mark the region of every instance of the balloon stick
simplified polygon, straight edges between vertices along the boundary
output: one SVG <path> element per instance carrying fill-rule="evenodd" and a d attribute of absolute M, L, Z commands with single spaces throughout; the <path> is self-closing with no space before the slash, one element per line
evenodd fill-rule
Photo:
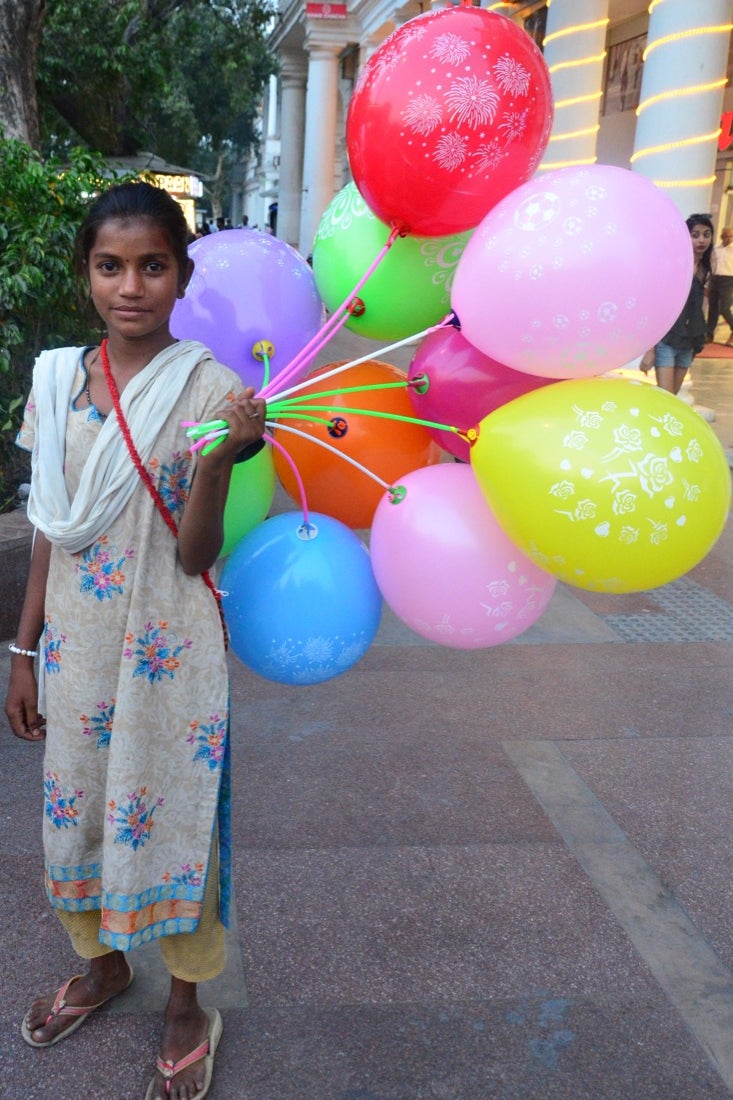
<path fill-rule="evenodd" d="M 309 525 L 309 517 L 305 487 L 296 464 L 284 446 L 269 433 L 264 433 L 263 437 L 271 446 L 275 448 L 283 455 L 284 459 L 288 462 L 297 484 L 303 513 L 304 523 Z"/>
<path fill-rule="evenodd" d="M 318 382 L 324 381 L 355 366 L 357 366 L 422 339 L 432 333 L 446 326 L 450 323 L 446 318 L 439 323 L 411 336 L 354 360 L 348 362 L 318 375 Z M 300 382 L 286 389 L 276 393 L 267 395 L 270 400 L 278 400 L 314 384 L 312 378 Z M 276 382 L 280 384 L 284 381 L 281 373 L 273 382 L 273 387 Z"/>
<path fill-rule="evenodd" d="M 400 234 L 399 230 L 392 228 L 387 241 L 375 259 L 353 289 L 318 332 L 282 371 L 278 377 L 279 384 L 290 379 L 300 372 L 301 368 L 311 362 L 337 329 L 345 323 L 348 317 L 350 303 L 367 281 L 385 257 Z M 268 396 L 274 382 L 270 382 L 258 396 Z"/>

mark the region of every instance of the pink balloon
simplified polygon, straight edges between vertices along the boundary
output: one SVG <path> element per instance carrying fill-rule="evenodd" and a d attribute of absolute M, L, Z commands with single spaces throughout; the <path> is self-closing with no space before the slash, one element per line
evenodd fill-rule
<path fill-rule="evenodd" d="M 245 384 L 262 389 L 265 365 L 253 355 L 253 346 L 260 341 L 269 341 L 275 350 L 270 356 L 270 374 L 273 378 L 286 367 L 320 329 L 324 307 L 317 291 L 312 270 L 295 249 L 277 238 L 249 229 L 232 229 L 212 234 L 193 243 L 188 251 L 196 267 L 184 298 L 177 302 L 171 318 L 171 330 L 174 336 L 199 340 L 209 347 L 218 360 L 235 371 Z"/>
<path fill-rule="evenodd" d="M 514 369 L 553 378 L 582 378 L 618 368 L 647 351 L 666 334 L 681 312 L 690 290 L 693 262 L 689 231 L 673 200 L 649 180 L 628 170 L 602 164 L 560 169 L 539 175 L 513 191 L 490 211 L 470 239 L 455 271 L 451 303 L 460 320 L 463 335 L 481 351 Z"/>
<path fill-rule="evenodd" d="M 477 427 L 484 416 L 517 397 L 555 381 L 515 371 L 484 355 L 453 326 L 447 326 L 428 335 L 420 344 L 407 371 L 411 381 L 420 377 L 427 379 L 427 389 L 420 393 L 421 387 L 411 387 L 408 391 L 416 416 L 463 429 Z M 456 433 L 437 429 L 429 429 L 432 436 L 445 450 L 464 461 L 470 461 L 470 444 Z"/>
<path fill-rule="evenodd" d="M 548 606 L 557 581 L 529 560 L 504 533 L 487 504 L 470 466 L 446 463 L 413 471 L 400 480 L 407 494 L 396 504 L 386 495 L 379 504 L 373 521 L 370 544 L 373 570 L 384 599 L 400 619 L 419 635 L 449 647 L 461 649 L 485 648 L 511 640 L 534 623 Z"/>

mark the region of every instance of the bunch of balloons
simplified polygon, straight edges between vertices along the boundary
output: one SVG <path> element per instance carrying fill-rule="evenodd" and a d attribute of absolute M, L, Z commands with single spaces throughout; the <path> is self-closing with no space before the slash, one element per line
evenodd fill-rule
<path fill-rule="evenodd" d="M 318 226 L 311 269 L 289 246 L 246 230 L 225 232 L 191 246 L 197 272 L 174 314 L 173 333 L 202 340 L 268 399 L 268 448 L 235 469 L 225 519 L 225 603 L 234 652 L 257 673 L 282 683 L 313 684 L 345 671 L 369 648 L 378 627 L 382 598 L 414 632 L 443 645 L 465 649 L 498 645 L 520 634 L 544 613 L 558 581 L 612 594 L 656 587 L 685 573 L 704 557 L 723 529 L 730 501 L 730 476 L 724 452 L 710 426 L 682 402 L 655 387 L 605 375 L 640 356 L 662 338 L 682 310 L 693 278 L 689 233 L 672 200 L 649 181 L 627 170 L 597 164 L 536 174 L 553 121 L 550 82 L 542 56 L 526 32 L 505 17 L 463 4 L 419 15 L 392 33 L 366 63 L 349 106 L 346 136 L 353 181 L 334 198 Z M 333 363 L 309 375 L 310 363 L 342 324 L 365 337 L 419 344 L 406 374 L 381 358 Z M 277 477 L 300 509 L 267 520 Z M 370 555 L 356 531 L 370 529 Z"/>

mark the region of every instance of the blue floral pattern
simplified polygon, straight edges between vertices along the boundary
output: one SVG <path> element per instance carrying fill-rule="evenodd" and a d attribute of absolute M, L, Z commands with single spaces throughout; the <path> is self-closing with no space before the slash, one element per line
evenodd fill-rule
<path fill-rule="evenodd" d="M 141 634 L 136 637 L 132 632 L 125 635 L 126 647 L 123 652 L 123 656 L 136 662 L 133 678 L 144 677 L 151 683 L 159 682 L 165 678 L 173 679 L 180 666 L 179 655 L 186 649 L 192 648 L 192 641 L 186 638 L 179 644 L 176 635 L 166 633 L 168 622 L 161 620 L 154 624 L 151 620 L 146 623 Z"/>
<path fill-rule="evenodd" d="M 44 660 L 45 670 L 47 674 L 55 674 L 59 672 L 62 660 L 62 655 L 61 648 L 68 638 L 65 634 L 54 630 L 50 617 L 46 619 L 44 630 Z"/>
<path fill-rule="evenodd" d="M 57 772 L 47 772 L 44 781 L 45 816 L 59 829 L 67 829 L 78 824 L 79 811 L 75 805 L 78 799 L 83 798 L 83 791 L 77 789 L 71 794 L 63 791 Z"/>
<path fill-rule="evenodd" d="M 82 731 L 84 735 L 96 738 L 97 748 L 107 748 L 111 741 L 112 728 L 114 716 L 114 708 L 115 700 L 108 704 L 104 701 L 97 703 L 97 713 L 91 716 L 80 714 L 80 721 L 85 724 Z"/>
<path fill-rule="evenodd" d="M 154 459 L 150 464 L 153 471 L 158 477 L 158 490 L 164 502 L 170 511 L 175 514 L 182 511 L 188 499 L 190 487 L 190 455 L 186 452 L 174 451 L 169 464 L 163 464 Z"/>
<path fill-rule="evenodd" d="M 164 798 L 158 797 L 150 806 L 147 801 L 147 787 L 141 787 L 139 791 L 134 791 L 126 796 L 126 801 L 120 804 L 113 800 L 108 801 L 108 822 L 115 830 L 114 843 L 129 846 L 135 851 L 144 845 L 150 837 L 153 826 L 153 816 L 156 810 L 164 804 Z"/>
<path fill-rule="evenodd" d="M 180 871 L 175 873 L 169 872 L 164 873 L 162 877 L 163 881 L 166 885 L 178 885 L 183 886 L 202 887 L 204 880 L 204 865 L 200 863 L 192 865 L 188 863 L 180 866 Z"/>
<path fill-rule="evenodd" d="M 212 714 L 209 724 L 200 723 L 196 720 L 192 721 L 189 727 L 191 732 L 187 739 L 188 743 L 197 746 L 193 756 L 193 761 L 203 761 L 210 771 L 214 771 L 221 766 L 224 756 L 228 721 L 217 714 Z"/>
<path fill-rule="evenodd" d="M 103 537 L 81 553 L 76 568 L 81 577 L 80 592 L 94 596 L 100 601 L 122 594 L 124 590 L 125 574 L 123 570 L 126 561 L 134 557 L 134 550 L 128 547 L 120 557 L 115 547 L 109 547 L 107 536 Z"/>

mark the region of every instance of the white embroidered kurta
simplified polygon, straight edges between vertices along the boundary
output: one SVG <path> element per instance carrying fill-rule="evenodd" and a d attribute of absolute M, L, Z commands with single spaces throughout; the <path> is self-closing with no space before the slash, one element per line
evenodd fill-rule
<path fill-rule="evenodd" d="M 122 512 L 86 547 L 72 554 L 53 544 L 47 586 L 43 651 L 46 721 L 44 842 L 47 894 L 55 907 L 68 910 L 102 909 L 101 941 L 123 951 L 159 936 L 192 931 L 199 920 L 213 829 L 219 821 L 222 881 L 221 918 L 226 922 L 228 854 L 228 678 L 220 616 L 213 596 L 200 576 L 186 576 L 178 560 L 176 542 L 129 459 L 129 478 L 136 484 Z M 191 482 L 193 462 L 181 420 L 211 420 L 242 386 L 236 375 L 204 354 L 158 432 L 145 465 L 178 524 Z M 64 475 L 72 502 L 103 421 L 86 400 L 82 348 L 64 350 L 76 365 L 66 421 Z M 17 442 L 30 450 L 36 430 L 36 399 L 32 391 Z M 176 370 L 175 357 L 166 370 Z"/>

